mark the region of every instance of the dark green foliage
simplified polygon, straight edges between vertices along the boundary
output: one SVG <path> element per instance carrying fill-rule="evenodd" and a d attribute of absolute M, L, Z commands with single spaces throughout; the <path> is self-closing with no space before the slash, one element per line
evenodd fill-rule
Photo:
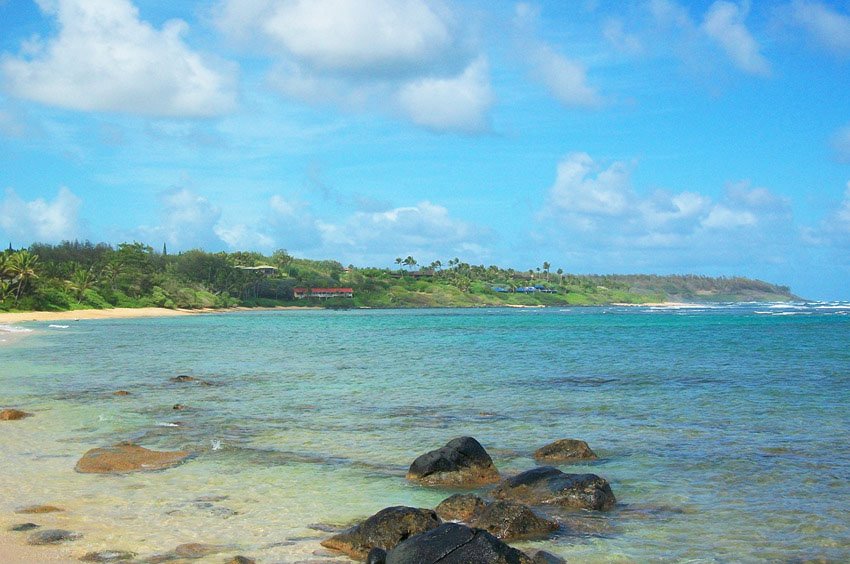
<path fill-rule="evenodd" d="M 533 306 L 582 305 L 679 301 L 794 300 L 787 287 L 744 278 L 715 278 L 691 275 L 568 275 L 559 267 L 553 274 L 550 263 L 525 271 L 465 263 L 456 258 L 432 262 L 426 270 L 414 257 L 397 258 L 398 269 L 344 268 L 338 261 L 317 261 L 295 258 L 284 250 L 275 251 L 269 258 L 257 252 L 211 253 L 196 249 L 176 254 L 156 253 L 151 246 L 137 242 L 119 244 L 116 249 L 109 244 L 73 241 L 56 245 L 36 244 L 24 250 L 0 252 L 0 310 L 59 310 L 112 307 L 221 308 L 239 305 L 268 307 L 282 305 L 333 307 L 475 307 L 509 305 Z M 294 300 L 294 287 L 353 287 L 354 298 Z M 239 267 L 275 267 L 268 272 Z M 525 294 L 517 289 L 536 286 L 537 290 Z"/>

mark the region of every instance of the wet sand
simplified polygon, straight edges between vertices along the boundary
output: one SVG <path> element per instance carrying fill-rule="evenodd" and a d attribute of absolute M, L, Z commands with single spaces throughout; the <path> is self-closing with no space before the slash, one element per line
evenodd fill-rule
<path fill-rule="evenodd" d="M 79 562 L 78 558 L 74 558 L 69 551 L 70 547 L 56 546 L 31 546 L 26 544 L 26 533 L 15 533 L 3 531 L 0 534 L 0 562 L 20 564 L 37 564 L 42 562 L 61 563 L 70 563 Z"/>

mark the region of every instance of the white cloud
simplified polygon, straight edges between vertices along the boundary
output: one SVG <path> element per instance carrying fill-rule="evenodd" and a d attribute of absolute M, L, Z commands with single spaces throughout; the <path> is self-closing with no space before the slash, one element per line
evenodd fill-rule
<path fill-rule="evenodd" d="M 602 104 L 602 100 L 596 89 L 588 84 L 587 73 L 584 65 L 577 60 L 564 55 L 551 45 L 535 37 L 535 30 L 540 16 L 539 9 L 527 3 L 518 3 L 515 8 L 514 26 L 518 34 L 517 47 L 529 68 L 532 78 L 545 86 L 552 96 L 562 104 L 569 107 L 596 107 Z"/>
<path fill-rule="evenodd" d="M 435 0 L 222 0 L 218 9 L 217 24 L 226 34 L 242 43 L 259 47 L 274 61 L 269 83 L 283 95 L 311 104 L 330 103 L 349 109 L 377 111 L 402 116 L 419 126 L 442 131 L 477 132 L 485 130 L 492 97 L 486 61 L 473 47 L 473 35 L 447 3 Z"/>
<path fill-rule="evenodd" d="M 627 260 L 657 265 L 663 262 L 690 260 L 688 253 L 711 255 L 719 262 L 744 260 L 748 254 L 770 255 L 772 260 L 783 255 L 778 249 L 788 241 L 791 217 L 789 203 L 761 187 L 752 188 L 747 182 L 731 183 L 717 202 L 708 196 L 688 191 L 675 193 L 658 189 L 648 195 L 641 195 L 634 189 L 631 179 L 634 163 L 618 161 L 605 165 L 597 162 L 585 152 L 567 155 L 558 165 L 556 180 L 549 190 L 546 202 L 538 217 L 539 236 L 547 241 L 565 241 L 566 252 L 601 265 Z"/>
<path fill-rule="evenodd" d="M 356 262 L 365 261 L 371 263 L 392 262 L 392 257 L 409 254 L 417 258 L 443 256 L 447 253 L 462 253 L 466 256 L 473 251 L 479 253 L 479 257 L 487 252 L 481 244 L 485 235 L 472 225 L 451 216 L 447 208 L 424 200 L 415 206 L 399 207 L 387 211 L 370 213 L 357 212 L 340 224 L 322 223 L 320 227 L 322 231 L 326 248 L 334 249 L 348 259 Z"/>
<path fill-rule="evenodd" d="M 487 113 L 493 102 L 493 94 L 490 86 L 487 62 L 482 57 L 473 62 L 460 76 L 449 78 L 426 78 L 404 85 L 398 93 L 399 107 L 415 123 L 424 127 L 436 130 L 451 130 L 469 132 L 488 130 Z"/>
<path fill-rule="evenodd" d="M 201 248 L 211 250 L 221 248 L 222 240 L 215 231 L 221 215 L 221 209 L 213 204 L 206 198 L 186 188 L 172 188 L 159 194 L 157 199 L 159 208 L 160 224 L 152 228 L 143 226 L 139 229 L 148 240 L 155 242 L 161 240 L 175 250 L 183 250 L 193 248 Z"/>
<path fill-rule="evenodd" d="M 748 9 L 727 1 L 719 0 L 714 2 L 706 13 L 701 28 L 709 37 L 718 43 L 737 67 L 747 73 L 757 75 L 766 76 L 770 74 L 770 66 L 767 60 L 760 52 L 760 47 L 758 43 L 749 31 L 744 23 Z"/>
<path fill-rule="evenodd" d="M 818 228 L 813 228 L 807 232 L 807 242 L 817 245 L 836 244 L 842 246 L 850 245 L 850 182 L 848 182 L 841 201 L 836 209 L 823 220 Z"/>
<path fill-rule="evenodd" d="M 42 198 L 24 202 L 12 189 L 7 189 L 4 197 L 0 202 L 0 228 L 7 234 L 25 242 L 56 242 L 61 240 L 78 238 L 80 233 L 78 214 L 82 201 L 66 187 L 61 187 L 52 203 Z"/>
<path fill-rule="evenodd" d="M 786 17 L 787 21 L 804 29 L 816 43 L 838 55 L 850 56 L 850 15 L 841 13 L 832 7 L 820 1 L 804 0 L 794 0 L 783 11 Z"/>
<path fill-rule="evenodd" d="M 609 44 L 619 51 L 631 55 L 638 55 L 644 53 L 644 46 L 639 36 L 625 31 L 623 21 L 619 19 L 609 19 L 603 25 L 603 36 Z"/>
<path fill-rule="evenodd" d="M 5 56 L 1 64 L 7 90 L 15 96 L 54 106 L 84 111 L 99 111 L 173 117 L 204 117 L 225 113 L 235 106 L 232 73 L 216 69 L 185 44 L 182 38 L 189 26 L 181 20 L 170 20 L 159 31 L 139 18 L 138 9 L 128 0 L 44 0 L 38 3 L 43 12 L 57 20 L 59 33 L 50 39 L 37 38 L 25 44 L 19 57 Z"/>

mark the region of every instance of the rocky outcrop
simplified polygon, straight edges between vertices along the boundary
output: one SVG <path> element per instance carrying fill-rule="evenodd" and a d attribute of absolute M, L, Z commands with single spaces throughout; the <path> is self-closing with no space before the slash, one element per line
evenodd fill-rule
<path fill-rule="evenodd" d="M 444 521 L 458 521 L 466 523 L 470 522 L 485 508 L 486 504 L 483 499 L 473 494 L 455 494 L 444 500 L 435 508 L 437 515 Z"/>
<path fill-rule="evenodd" d="M 593 452 L 585 441 L 574 439 L 561 439 L 537 449 L 534 454 L 534 458 L 539 461 L 546 462 L 556 462 L 578 460 L 592 460 L 597 459 L 597 455 Z"/>
<path fill-rule="evenodd" d="M 407 479 L 427 485 L 437 485 L 459 487 L 475 487 L 486 484 L 498 482 L 500 477 L 489 455 L 477 440 L 471 437 L 461 437 L 452 440 L 442 448 L 423 454 L 414 460 L 407 474 Z"/>
<path fill-rule="evenodd" d="M 385 559 L 386 564 L 530 564 L 532 559 L 520 551 L 511 547 L 486 531 L 470 528 L 456 523 L 446 523 L 432 530 L 409 538 L 388 552 Z"/>
<path fill-rule="evenodd" d="M 474 517 L 470 524 L 471 526 L 485 530 L 500 539 L 505 540 L 525 540 L 545 538 L 560 527 L 557 522 L 540 517 L 527 506 L 511 501 L 497 501 L 489 504 Z"/>
<path fill-rule="evenodd" d="M 66 541 L 76 540 L 82 537 L 82 534 L 61 529 L 47 529 L 32 533 L 28 538 L 28 544 L 33 545 L 57 544 Z"/>
<path fill-rule="evenodd" d="M 115 446 L 91 449 L 79 460 L 75 468 L 77 472 L 86 473 L 98 473 L 102 474 L 160 470 L 173 467 L 185 461 L 191 454 L 186 451 L 179 451 L 165 452 L 153 451 L 131 443 L 121 443 Z"/>
<path fill-rule="evenodd" d="M 491 494 L 497 499 L 511 500 L 530 505 L 548 504 L 582 509 L 607 510 L 614 506 L 616 500 L 609 484 L 606 480 L 594 474 L 566 474 L 553 467 L 538 467 L 503 481 Z"/>
<path fill-rule="evenodd" d="M 373 548 L 391 549 L 401 542 L 410 537 L 438 527 L 441 522 L 436 513 L 431 510 L 399 506 L 384 509 L 351 528 L 335 535 L 321 542 L 324 547 L 340 551 L 356 559 L 364 559 Z"/>
<path fill-rule="evenodd" d="M 20 420 L 32 416 L 32 414 L 20 410 L 14 409 L 4 409 L 0 411 L 0 421 L 11 421 Z"/>

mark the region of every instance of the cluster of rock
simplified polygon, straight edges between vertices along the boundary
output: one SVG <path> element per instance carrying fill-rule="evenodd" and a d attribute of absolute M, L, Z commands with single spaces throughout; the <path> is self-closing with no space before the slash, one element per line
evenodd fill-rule
<path fill-rule="evenodd" d="M 560 558 L 542 551 L 529 555 L 509 546 L 503 541 L 544 539 L 559 529 L 559 523 L 538 513 L 534 507 L 606 510 L 614 506 L 616 500 L 608 482 L 595 474 L 568 474 L 550 466 L 538 467 L 503 480 L 486 450 L 473 437 L 459 437 L 442 447 L 424 454 L 414 460 L 407 474 L 408 480 L 425 485 L 472 488 L 499 483 L 491 493 L 492 502 L 473 494 L 456 494 L 444 500 L 434 510 L 401 506 L 386 508 L 353 527 L 323 541 L 321 545 L 372 564 L 455 564 L 536 564 L 563 562 Z M 566 438 L 535 451 L 535 458 L 542 461 L 564 461 L 597 458 L 585 442 Z"/>

